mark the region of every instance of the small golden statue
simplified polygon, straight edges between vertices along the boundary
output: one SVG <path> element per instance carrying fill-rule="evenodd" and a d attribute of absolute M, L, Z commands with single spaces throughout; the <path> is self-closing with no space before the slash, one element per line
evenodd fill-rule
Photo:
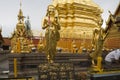
<path fill-rule="evenodd" d="M 42 41 L 39 41 L 37 48 L 38 52 L 41 53 L 44 51 L 44 43 L 43 45 Z"/>
<path fill-rule="evenodd" d="M 49 5 L 48 7 L 46 16 L 43 22 L 43 27 L 41 28 L 46 29 L 45 36 L 46 41 L 45 50 L 47 57 L 49 63 L 53 63 L 54 57 L 55 59 L 56 50 L 57 42 L 60 38 L 60 32 L 59 34 L 60 26 L 58 19 L 57 11 L 53 5 Z"/>
<path fill-rule="evenodd" d="M 94 52 L 90 54 L 90 55 L 92 59 L 92 64 L 94 68 L 95 66 L 94 70 L 101 72 L 102 70 L 102 65 L 101 64 L 102 60 L 102 56 L 101 58 L 102 54 L 102 51 L 104 42 L 108 34 L 108 29 L 105 29 L 105 30 L 101 27 L 102 23 L 102 20 L 99 24 L 100 26 L 99 30 L 97 29 L 96 28 L 93 32 L 93 39 L 92 44 L 93 42 L 93 48 L 96 50 Z M 95 61 L 96 59 L 97 63 L 96 65 L 94 61 Z"/>

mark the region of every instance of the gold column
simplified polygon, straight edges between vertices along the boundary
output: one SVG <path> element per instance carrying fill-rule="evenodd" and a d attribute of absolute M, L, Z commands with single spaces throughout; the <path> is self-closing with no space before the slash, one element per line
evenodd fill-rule
<path fill-rule="evenodd" d="M 14 58 L 14 77 L 17 77 L 17 60 L 18 59 Z"/>

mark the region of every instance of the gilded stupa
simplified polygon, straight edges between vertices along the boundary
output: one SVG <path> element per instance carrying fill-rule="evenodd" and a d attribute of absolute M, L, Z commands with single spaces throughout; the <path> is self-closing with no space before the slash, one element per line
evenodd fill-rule
<path fill-rule="evenodd" d="M 11 39 L 11 53 L 29 53 L 31 50 L 30 46 L 31 42 L 29 39 L 29 34 L 28 36 L 27 32 L 24 21 L 25 16 L 24 18 L 23 13 L 21 7 L 21 2 L 20 4 L 20 8 L 18 16 L 18 23 L 16 24 L 16 28 L 13 33 Z"/>
<path fill-rule="evenodd" d="M 61 31 L 61 37 L 76 38 L 87 38 L 91 39 L 92 37 L 92 33 L 94 29 L 99 27 L 99 22 L 101 19 L 101 17 L 102 9 L 96 4 L 91 0 L 53 0 L 52 4 L 57 8 L 59 17 L 60 18 L 61 28 L 62 26 Z"/>
<path fill-rule="evenodd" d="M 58 43 L 58 47 L 62 48 L 63 49 L 67 49 L 67 51 L 73 52 L 73 50 L 74 46 L 76 46 L 75 49 L 79 50 L 81 53 L 80 49 L 82 50 L 84 48 L 90 48 L 92 47 L 93 31 L 96 29 L 100 28 L 102 23 L 101 24 L 102 20 L 102 19 L 101 15 L 103 11 L 93 0 L 53 0 L 51 4 L 54 5 L 58 12 L 59 20 L 61 27 L 60 33 L 61 39 Z M 74 45 L 72 43 L 74 42 Z"/>

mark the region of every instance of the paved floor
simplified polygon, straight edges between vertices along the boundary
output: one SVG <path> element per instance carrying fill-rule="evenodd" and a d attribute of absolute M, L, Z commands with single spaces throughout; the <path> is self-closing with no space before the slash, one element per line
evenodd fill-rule
<path fill-rule="evenodd" d="M 8 78 L 8 74 L 3 74 L 4 71 L 9 71 L 9 63 L 8 59 L 6 55 L 0 55 L 0 78 Z"/>
<path fill-rule="evenodd" d="M 0 78 L 8 78 L 8 75 L 6 74 L 0 74 Z"/>

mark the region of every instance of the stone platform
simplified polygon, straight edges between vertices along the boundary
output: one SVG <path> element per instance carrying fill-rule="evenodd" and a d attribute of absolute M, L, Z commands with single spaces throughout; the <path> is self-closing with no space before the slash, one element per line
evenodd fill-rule
<path fill-rule="evenodd" d="M 14 75 L 14 65 L 13 61 L 14 63 L 14 58 L 18 59 L 17 60 L 17 66 L 18 76 L 24 77 L 25 76 L 34 76 L 38 75 L 37 76 L 39 75 L 38 66 L 42 64 L 47 64 L 47 61 L 45 53 L 28 53 L 30 54 L 26 53 L 19 54 L 15 53 L 17 54 L 9 54 L 9 68 L 10 70 L 9 77 L 13 77 Z M 70 64 L 74 66 L 74 71 L 76 76 L 79 76 L 80 71 L 81 72 L 88 71 L 88 69 L 90 66 L 91 65 L 90 62 L 89 58 L 87 54 L 81 54 L 65 53 L 57 53 L 55 59 L 54 63 L 65 64 Z"/>

